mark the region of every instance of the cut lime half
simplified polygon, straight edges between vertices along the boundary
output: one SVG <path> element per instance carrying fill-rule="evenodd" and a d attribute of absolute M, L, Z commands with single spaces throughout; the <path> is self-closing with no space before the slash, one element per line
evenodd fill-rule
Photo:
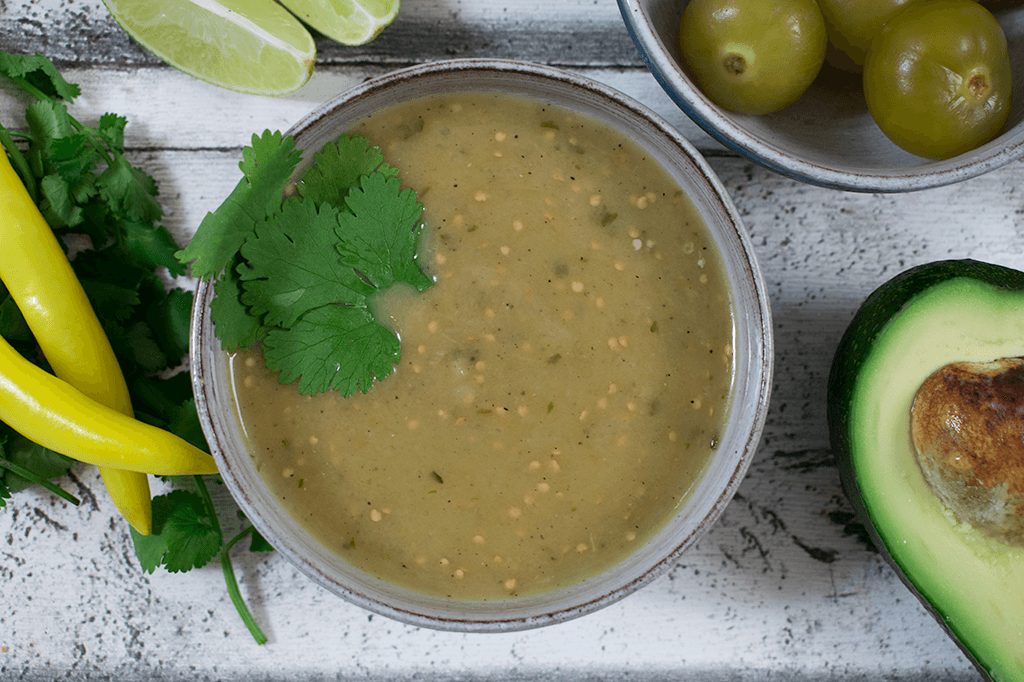
<path fill-rule="evenodd" d="M 362 45 L 374 39 L 394 20 L 400 10 L 400 0 L 280 0 L 283 4 L 304 22 L 329 38 L 346 45 Z"/>
<path fill-rule="evenodd" d="M 291 93 L 302 87 L 311 77 L 316 55 L 315 44 L 307 29 L 289 12 L 272 0 L 103 0 L 111 14 L 130 36 L 146 49 L 170 65 L 201 80 L 238 92 L 273 96 Z"/>

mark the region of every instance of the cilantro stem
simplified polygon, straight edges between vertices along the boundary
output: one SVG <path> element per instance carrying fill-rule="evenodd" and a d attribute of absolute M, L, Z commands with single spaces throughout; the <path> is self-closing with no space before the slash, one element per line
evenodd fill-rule
<path fill-rule="evenodd" d="M 80 132 L 86 133 L 89 141 L 92 146 L 101 156 L 109 168 L 114 165 L 113 160 L 107 150 L 106 144 L 98 134 L 94 130 L 87 127 L 82 124 L 75 119 L 69 116 L 69 119 L 74 127 Z M 116 151 L 111 150 L 115 155 L 120 156 Z"/>
<path fill-rule="evenodd" d="M 76 506 L 80 505 L 80 500 L 70 493 L 64 490 L 58 486 L 28 470 L 5 459 L 0 458 L 0 468 L 5 468 L 22 477 L 34 483 L 42 486 L 48 490 Z"/>
<path fill-rule="evenodd" d="M 222 545 L 220 552 L 220 558 L 227 588 L 232 601 L 240 617 L 257 643 L 261 646 L 267 642 L 267 638 L 251 613 L 240 592 L 230 559 L 230 551 L 237 542 L 254 530 L 254 526 L 249 526 L 238 534 L 227 543 Z M 218 535 L 223 536 L 218 517 L 206 484 L 202 476 L 194 475 L 194 479 L 199 493 L 207 508 L 214 528 Z"/>
<path fill-rule="evenodd" d="M 15 143 L 14 137 L 28 137 L 8 130 L 0 124 L 0 142 L 6 151 L 12 166 L 16 171 L 34 203 L 38 203 L 38 190 L 28 162 Z"/>
<path fill-rule="evenodd" d="M 192 475 L 198 490 L 198 492 L 204 503 L 210 516 L 211 522 L 217 534 L 222 535 L 222 530 L 220 526 L 215 507 L 204 479 L 201 475 Z"/>
<path fill-rule="evenodd" d="M 267 638 L 252 615 L 241 595 L 234 573 L 230 559 L 229 552 L 237 542 L 254 531 L 254 527 L 250 525 L 239 533 L 221 549 L 221 562 L 230 596 L 240 616 L 255 640 L 260 645 L 267 643 Z"/>
<path fill-rule="evenodd" d="M 36 99 L 42 101 L 52 101 L 52 98 L 34 86 L 26 79 L 19 77 L 8 77 L 9 81 Z"/>
<path fill-rule="evenodd" d="M 96 132 L 82 124 L 73 117 L 69 115 L 68 120 L 75 129 L 81 133 L 85 133 L 89 142 L 100 155 L 108 166 L 113 166 L 111 157 L 107 152 L 105 144 Z M 34 86 L 24 78 L 13 77 L 8 79 L 15 85 L 31 96 L 40 101 L 54 102 L 54 99 Z"/>

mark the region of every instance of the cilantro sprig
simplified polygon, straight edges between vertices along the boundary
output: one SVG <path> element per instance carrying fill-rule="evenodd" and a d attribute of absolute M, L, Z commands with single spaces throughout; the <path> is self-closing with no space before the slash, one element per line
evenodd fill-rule
<path fill-rule="evenodd" d="M 261 341 L 266 363 L 283 384 L 295 382 L 303 395 L 335 390 L 346 396 L 369 389 L 372 384 L 390 374 L 401 357 L 400 343 L 395 333 L 378 322 L 370 305 L 373 295 L 401 282 L 424 292 L 434 281 L 421 270 L 417 259 L 423 208 L 413 190 L 402 187 L 397 170 L 385 163 L 381 151 L 362 136 L 345 135 L 317 152 L 314 164 L 302 173 L 295 196 L 284 196 L 301 158 L 291 138 L 267 131 L 243 151 L 242 178 L 222 206 L 206 216 L 189 245 L 177 254 L 182 263 L 191 263 L 193 276 L 215 280 L 211 316 L 223 349 L 231 352 Z"/>
<path fill-rule="evenodd" d="M 144 571 L 152 574 L 161 564 L 169 572 L 184 572 L 204 566 L 214 558 L 219 557 L 230 597 L 244 623 L 258 644 L 266 644 L 267 638 L 255 620 L 241 595 L 230 559 L 230 552 L 241 539 L 252 535 L 250 551 L 273 551 L 272 547 L 249 524 L 225 544 L 221 525 L 203 476 L 192 476 L 195 491 L 177 489 L 153 499 L 153 533 L 144 537 L 132 529 L 137 555 Z"/>
<path fill-rule="evenodd" d="M 165 287 L 161 271 L 177 277 L 186 270 L 173 256 L 178 247 L 167 229 L 159 223 L 162 213 L 155 180 L 126 160 L 124 146 L 125 117 L 105 113 L 94 126 L 85 125 L 70 114 L 67 105 L 80 95 L 80 87 L 67 82 L 48 59 L 40 55 L 18 55 L 0 52 L 0 76 L 21 93 L 27 102 L 24 123 L 16 129 L 0 125 L 0 137 L 14 169 L 58 237 L 77 244 L 71 263 L 111 342 L 129 386 L 137 417 L 166 429 L 185 422 L 192 396 L 189 384 L 184 392 L 167 374 L 180 366 L 187 349 L 187 324 L 193 293 L 178 287 Z M 13 494 L 37 482 L 50 481 L 65 475 L 74 461 L 30 442 L 0 422 L 0 458 L 30 473 L 27 477 L 8 466 L 0 466 L 0 490 Z M 0 285 L 0 334 L 26 357 L 50 370 L 12 296 Z M 163 387 L 141 393 L 137 389 L 142 385 Z"/>
<path fill-rule="evenodd" d="M 41 55 L 15 55 L 0 51 L 0 75 L 28 100 L 24 124 L 15 130 L 0 125 L 0 140 L 25 187 L 56 234 L 77 244 L 71 263 L 110 340 L 129 387 L 136 418 L 173 432 L 208 452 L 196 410 L 190 379 L 181 368 L 188 346 L 192 291 L 176 286 L 165 286 L 164 273 L 175 279 L 187 271 L 174 255 L 180 249 L 167 229 L 160 224 L 162 213 L 155 180 L 126 159 L 124 141 L 127 119 L 107 112 L 91 127 L 70 115 L 67 105 L 80 95 L 80 86 L 66 82 L 52 63 Z M 151 572 L 161 565 L 173 572 L 202 566 L 219 555 L 228 590 L 244 622 L 259 643 L 267 641 L 242 600 L 228 554 L 241 537 L 253 536 L 252 550 L 266 551 L 272 549 L 249 525 L 226 543 L 203 476 L 174 481 L 177 486 L 190 482 L 197 492 L 177 488 L 153 499 L 154 533 L 144 537 L 131 530 L 142 569 Z M 0 422 L 0 508 L 14 494 L 37 483 L 76 505 L 77 499 L 51 482 L 68 474 L 74 461 L 30 441 Z M 13 298 L 0 283 L 0 333 L 27 358 L 50 370 Z M 253 167 L 263 161 L 252 157 Z"/>

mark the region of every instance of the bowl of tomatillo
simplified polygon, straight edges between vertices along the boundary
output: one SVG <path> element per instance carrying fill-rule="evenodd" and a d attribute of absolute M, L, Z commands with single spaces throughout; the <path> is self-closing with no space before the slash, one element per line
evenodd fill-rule
<path fill-rule="evenodd" d="M 770 169 L 803 182 L 848 191 L 877 192 L 911 191 L 951 184 L 982 174 L 1024 156 L 1024 4 L 1009 0 L 882 0 L 862 4 L 843 0 L 618 0 L 625 23 L 644 61 L 670 97 L 699 126 L 724 145 Z"/>

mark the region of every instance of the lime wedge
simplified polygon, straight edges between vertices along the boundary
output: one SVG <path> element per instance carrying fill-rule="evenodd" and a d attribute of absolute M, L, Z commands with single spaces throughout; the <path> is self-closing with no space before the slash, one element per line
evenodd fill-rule
<path fill-rule="evenodd" d="M 362 45 L 374 39 L 394 20 L 400 10 L 400 0 L 280 0 L 282 4 L 307 24 L 329 38 L 346 45 Z"/>
<path fill-rule="evenodd" d="M 170 65 L 201 80 L 238 92 L 265 95 L 284 95 L 298 90 L 310 79 L 317 51 L 309 31 L 289 12 L 272 0 L 103 0 L 112 16 L 139 44 Z"/>

